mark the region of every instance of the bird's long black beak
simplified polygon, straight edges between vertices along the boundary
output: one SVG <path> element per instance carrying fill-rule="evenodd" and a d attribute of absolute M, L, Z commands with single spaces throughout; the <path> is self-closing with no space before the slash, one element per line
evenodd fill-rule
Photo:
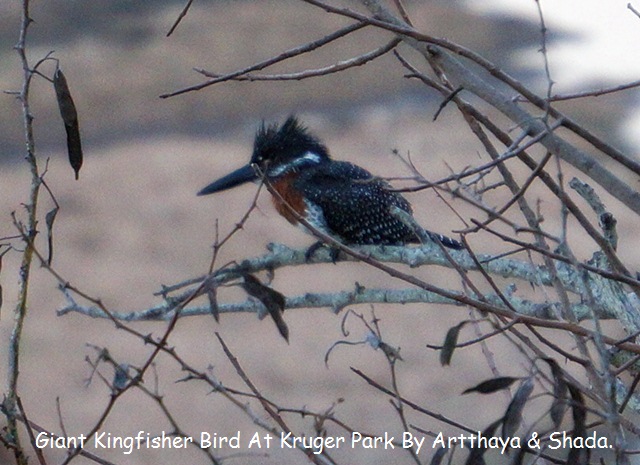
<path fill-rule="evenodd" d="M 198 192 L 197 195 L 200 196 L 206 195 L 226 190 L 247 182 L 257 180 L 259 176 L 253 166 L 250 164 L 236 170 L 229 174 L 213 182 Z"/>

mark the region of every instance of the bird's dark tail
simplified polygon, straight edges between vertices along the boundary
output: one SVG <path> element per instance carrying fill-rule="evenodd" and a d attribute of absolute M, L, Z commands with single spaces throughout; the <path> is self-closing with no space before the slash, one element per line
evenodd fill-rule
<path fill-rule="evenodd" d="M 426 235 L 435 242 L 439 242 L 444 246 L 453 249 L 458 250 L 465 249 L 464 245 L 460 242 L 446 236 L 429 231 L 425 230 Z"/>

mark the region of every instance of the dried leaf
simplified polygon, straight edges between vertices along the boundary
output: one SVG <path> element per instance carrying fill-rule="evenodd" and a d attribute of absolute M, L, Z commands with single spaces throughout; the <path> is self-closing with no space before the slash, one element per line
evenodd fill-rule
<path fill-rule="evenodd" d="M 514 436 L 520 426 L 524 408 L 533 390 L 534 386 L 533 378 L 529 377 L 523 381 L 513 397 L 503 418 L 502 437 L 505 438 Z"/>
<path fill-rule="evenodd" d="M 69 162 L 75 173 L 76 181 L 79 176 L 79 171 L 82 165 L 83 157 L 77 112 L 65 76 L 59 67 L 55 72 L 53 79 L 54 87 L 61 116 L 64 123 L 67 137 L 67 145 Z"/>
<path fill-rule="evenodd" d="M 55 219 L 59 209 L 60 208 L 56 206 L 46 214 L 45 218 L 47 229 L 48 253 L 47 261 L 47 265 L 51 266 L 53 254 L 53 227 Z"/>
<path fill-rule="evenodd" d="M 440 465 L 443 459 L 447 453 L 448 449 L 443 447 L 439 447 L 432 457 L 431 462 L 430 460 L 429 465 Z"/>
<path fill-rule="evenodd" d="M 586 408 L 583 396 L 579 389 L 571 384 L 567 384 L 572 400 L 572 413 L 574 425 L 573 434 L 574 432 L 574 437 L 586 435 L 586 429 L 585 425 L 586 421 Z"/>
<path fill-rule="evenodd" d="M 571 435 L 574 439 L 579 437 L 583 438 L 587 436 L 586 423 L 586 406 L 584 402 L 584 398 L 579 388 L 576 387 L 571 384 L 567 384 L 568 390 L 569 390 L 572 402 L 571 404 L 573 421 L 574 426 Z M 571 447 L 567 457 L 567 463 L 579 465 L 584 465 L 588 464 L 590 457 L 590 449 L 586 448 Z"/>
<path fill-rule="evenodd" d="M 446 366 L 450 365 L 451 360 L 452 356 L 457 344 L 459 333 L 461 329 L 466 323 L 466 321 L 464 321 L 449 329 L 446 335 L 445 340 L 442 347 L 440 355 L 440 362 L 442 366 Z"/>
<path fill-rule="evenodd" d="M 566 395 L 567 397 L 568 385 L 563 376 L 562 371 L 556 361 L 546 357 L 544 360 L 550 367 L 554 380 L 553 393 L 554 399 L 550 409 L 550 416 L 556 428 L 560 426 L 567 408 Z"/>
<path fill-rule="evenodd" d="M 486 465 L 486 463 L 483 456 L 486 451 L 486 447 L 477 447 L 472 449 L 464 465 Z M 502 419 L 499 419 L 488 426 L 482 433 L 482 437 L 493 437 L 496 429 L 502 423 Z"/>
<path fill-rule="evenodd" d="M 555 427 L 558 428 L 562 422 L 565 413 L 567 408 L 566 398 L 565 398 L 567 389 L 565 382 L 560 380 L 555 382 L 554 389 L 554 400 L 550 408 L 550 416 L 552 420 Z"/>
<path fill-rule="evenodd" d="M 256 278 L 249 274 L 243 275 L 244 281 L 240 284 L 249 295 L 258 299 L 267 309 L 270 315 L 274 321 L 281 335 L 288 342 L 289 331 L 287 326 L 282 317 L 285 305 L 285 299 L 284 295 L 263 284 Z"/>
<path fill-rule="evenodd" d="M 517 450 L 516 454 L 510 465 L 522 465 L 525 463 L 524 460 L 527 455 L 530 451 L 531 450 L 527 447 L 522 447 L 518 449 Z"/>
<path fill-rule="evenodd" d="M 462 394 L 465 394 L 473 392 L 477 392 L 483 394 L 487 394 L 495 392 L 507 388 L 516 381 L 520 379 L 516 377 L 496 377 L 498 378 L 493 378 L 480 383 L 474 387 L 466 389 Z"/>
<path fill-rule="evenodd" d="M 212 316 L 214 317 L 215 321 L 219 323 L 219 309 L 217 301 L 217 290 L 215 285 L 210 285 L 207 290 L 207 295 L 209 302 Z"/>
<path fill-rule="evenodd" d="M 378 346 L 390 360 L 403 360 L 400 354 L 400 349 L 392 346 L 382 341 L 381 341 Z"/>

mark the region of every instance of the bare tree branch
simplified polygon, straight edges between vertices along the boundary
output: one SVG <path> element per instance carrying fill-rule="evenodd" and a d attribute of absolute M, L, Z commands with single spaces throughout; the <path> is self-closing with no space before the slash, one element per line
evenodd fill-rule
<path fill-rule="evenodd" d="M 367 26 L 365 23 L 357 23 L 345 27 L 320 39 L 286 51 L 274 57 L 247 67 L 205 82 L 200 84 L 184 88 L 180 90 L 164 94 L 159 97 L 163 98 L 167 98 L 189 92 L 203 89 L 212 85 L 231 80 L 251 72 L 261 70 L 280 62 L 290 59 L 315 50 L 343 37 Z"/>

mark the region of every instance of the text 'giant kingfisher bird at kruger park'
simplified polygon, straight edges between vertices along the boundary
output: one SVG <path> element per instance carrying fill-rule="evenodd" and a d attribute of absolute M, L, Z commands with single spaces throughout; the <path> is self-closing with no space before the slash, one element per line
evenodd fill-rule
<path fill-rule="evenodd" d="M 463 245 L 456 240 L 424 230 L 421 235 L 391 212 L 391 208 L 396 207 L 411 215 L 412 209 L 408 201 L 399 193 L 391 191 L 387 183 L 359 166 L 343 161 L 335 161 L 331 159 L 327 148 L 292 115 L 281 125 L 262 126 L 256 134 L 252 156 L 249 164 L 213 182 L 201 190 L 197 195 L 206 195 L 232 188 L 245 182 L 259 180 L 261 175 L 277 194 L 272 197 L 278 212 L 294 225 L 298 225 L 299 221 L 291 211 L 292 208 L 311 225 L 317 229 L 347 245 L 402 245 L 421 242 L 421 238 L 426 236 L 452 249 L 462 249 Z"/>

